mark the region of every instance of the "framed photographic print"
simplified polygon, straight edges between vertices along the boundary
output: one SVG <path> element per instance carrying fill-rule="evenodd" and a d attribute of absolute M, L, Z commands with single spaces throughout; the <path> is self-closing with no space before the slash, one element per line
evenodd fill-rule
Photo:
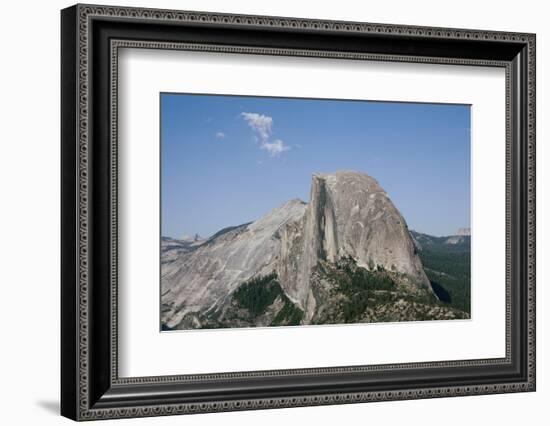
<path fill-rule="evenodd" d="M 535 36 L 531 34 L 84 5 L 62 10 L 62 415 L 77 420 L 132 417 L 528 391 L 535 391 Z"/>

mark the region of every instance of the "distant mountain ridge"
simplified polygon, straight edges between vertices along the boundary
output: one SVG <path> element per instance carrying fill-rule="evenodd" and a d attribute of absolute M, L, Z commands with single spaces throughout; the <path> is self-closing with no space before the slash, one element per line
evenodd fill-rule
<path fill-rule="evenodd" d="M 409 231 L 404 219 L 375 179 L 365 174 L 351 171 L 339 171 L 332 174 L 313 174 L 309 204 L 297 199 L 291 200 L 254 222 L 226 228 L 201 243 L 188 243 L 162 238 L 161 303 L 162 324 L 167 328 L 202 328 L 331 323 L 463 318 L 468 314 L 441 305 L 433 290 L 418 253 L 421 239 L 429 245 L 429 237 Z"/>
<path fill-rule="evenodd" d="M 456 235 L 463 236 L 470 236 L 471 234 L 471 230 L 469 227 L 465 227 L 463 228 L 459 228 L 456 234 Z"/>
<path fill-rule="evenodd" d="M 418 250 L 422 250 L 422 248 L 436 245 L 440 244 L 455 245 L 459 246 L 470 245 L 471 241 L 471 236 L 468 234 L 459 235 L 458 233 L 454 235 L 444 236 L 438 237 L 415 231 L 411 229 L 410 233 L 414 243 Z"/>

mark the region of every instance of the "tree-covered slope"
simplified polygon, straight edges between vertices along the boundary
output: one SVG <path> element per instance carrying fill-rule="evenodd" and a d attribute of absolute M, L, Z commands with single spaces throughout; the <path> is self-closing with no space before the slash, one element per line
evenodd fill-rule
<path fill-rule="evenodd" d="M 416 248 L 433 289 L 441 300 L 451 306 L 469 313 L 471 312 L 471 236 L 434 237 L 429 235 L 411 231 Z"/>

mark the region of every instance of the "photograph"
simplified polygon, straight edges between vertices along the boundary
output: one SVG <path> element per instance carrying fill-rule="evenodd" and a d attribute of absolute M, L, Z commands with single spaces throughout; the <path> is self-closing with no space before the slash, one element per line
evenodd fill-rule
<path fill-rule="evenodd" d="M 160 243 L 160 327 L 162 331 L 253 327 L 297 326 L 471 319 L 470 105 L 330 99 L 317 99 L 174 93 L 160 93 L 161 218 Z"/>

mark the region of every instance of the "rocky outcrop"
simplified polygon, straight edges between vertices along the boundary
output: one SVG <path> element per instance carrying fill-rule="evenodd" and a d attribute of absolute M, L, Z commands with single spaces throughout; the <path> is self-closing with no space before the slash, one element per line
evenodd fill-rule
<path fill-rule="evenodd" d="M 341 257 L 348 256 L 354 259 L 358 265 L 368 270 L 373 270 L 380 266 L 397 274 L 399 285 L 406 286 L 411 290 L 431 291 L 430 283 L 415 252 L 414 246 L 405 221 L 388 196 L 375 179 L 365 174 L 348 171 L 343 171 L 332 174 L 317 174 L 313 176 L 311 188 L 310 201 L 301 224 L 289 223 L 282 232 L 282 253 L 278 273 L 283 287 L 291 299 L 295 300 L 305 312 L 306 321 L 314 315 L 316 303 L 310 287 L 310 277 L 312 270 L 319 261 L 334 262 Z"/>
<path fill-rule="evenodd" d="M 287 222 L 293 222 L 302 218 L 307 205 L 299 200 L 291 200 L 253 223 L 229 228 L 220 232 L 200 245 L 185 252 L 181 251 L 177 259 L 166 263 L 162 260 L 161 277 L 161 315 L 163 322 L 170 327 L 176 326 L 188 312 L 206 312 L 224 307 L 229 301 L 231 293 L 242 283 L 257 275 L 266 275 L 275 270 L 280 250 L 280 240 L 278 232 Z M 168 252 L 162 251 L 162 257 L 168 256 Z"/>
<path fill-rule="evenodd" d="M 369 271 L 383 270 L 388 272 L 398 288 L 411 294 L 428 297 L 436 300 L 415 248 L 405 221 L 386 193 L 375 179 L 365 174 L 349 171 L 341 171 L 331 174 L 314 174 L 312 180 L 309 204 L 296 200 L 291 200 L 255 222 L 222 230 L 203 243 L 177 251 L 163 250 L 161 287 L 162 291 L 162 321 L 169 327 L 175 327 L 190 315 L 220 315 L 232 305 L 232 295 L 239 286 L 251 278 L 275 273 L 286 297 L 304 313 L 302 323 L 311 323 L 321 303 L 322 282 L 312 274 L 319 264 L 334 264 L 343 258 L 350 259 L 359 267 Z"/>

